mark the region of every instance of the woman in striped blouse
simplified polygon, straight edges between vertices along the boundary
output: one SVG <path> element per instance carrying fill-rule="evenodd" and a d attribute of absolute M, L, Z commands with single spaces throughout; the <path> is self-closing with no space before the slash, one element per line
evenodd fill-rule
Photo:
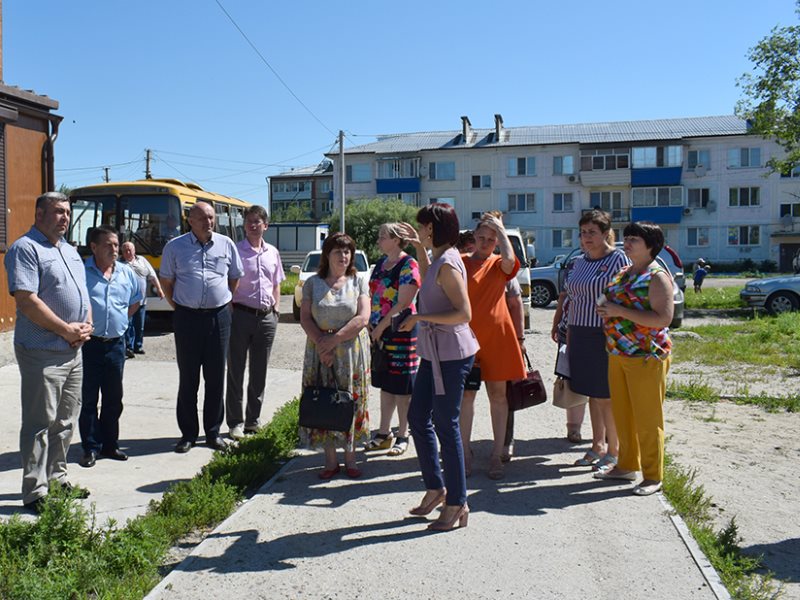
<path fill-rule="evenodd" d="M 588 396 L 592 429 L 592 448 L 581 458 L 574 463 L 578 466 L 591 466 L 598 471 L 613 467 L 617 461 L 619 443 L 612 411 L 608 380 L 608 362 L 602 318 L 596 312 L 597 301 L 610 281 L 629 261 L 623 252 L 615 248 L 610 215 L 597 208 L 583 214 L 579 222 L 581 246 L 584 251 L 583 255 L 568 265 L 564 291 L 559 298 L 559 308 L 555 314 L 559 318 L 564 300 L 569 298 L 567 346 L 570 374 L 570 387 L 576 393 Z M 559 322 L 554 322 L 553 329 L 557 328 Z"/>

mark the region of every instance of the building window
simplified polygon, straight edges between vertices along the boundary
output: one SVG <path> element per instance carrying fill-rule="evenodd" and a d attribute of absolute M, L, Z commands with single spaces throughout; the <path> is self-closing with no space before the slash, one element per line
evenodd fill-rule
<path fill-rule="evenodd" d="M 522 176 L 536 176 L 536 161 L 535 157 L 530 156 L 528 157 L 520 157 L 508 159 L 507 167 L 507 174 L 509 177 Z"/>
<path fill-rule="evenodd" d="M 628 220 L 628 216 L 627 211 L 622 208 L 622 192 L 618 191 L 606 191 L 604 192 L 590 192 L 590 203 L 591 207 L 597 207 L 611 214 L 612 220 Z"/>
<path fill-rule="evenodd" d="M 581 163 L 580 167 L 581 171 L 606 170 L 626 169 L 629 168 L 630 148 L 606 148 L 608 149 L 581 150 Z"/>
<path fill-rule="evenodd" d="M 800 217 L 800 202 L 793 203 L 780 203 L 780 217 L 783 217 L 789 215 L 793 217 Z"/>
<path fill-rule="evenodd" d="M 554 193 L 553 198 L 553 212 L 571 212 L 574 210 L 573 205 L 573 193 Z"/>
<path fill-rule="evenodd" d="M 377 164 L 378 168 L 378 179 L 414 178 L 418 176 L 419 158 L 411 159 L 385 159 L 379 160 Z"/>
<path fill-rule="evenodd" d="M 508 208 L 509 212 L 531 212 L 535 211 L 535 193 L 512 193 L 508 195 Z"/>
<path fill-rule="evenodd" d="M 691 189 L 687 189 L 687 206 L 695 208 L 706 208 L 710 198 L 710 192 L 709 188 L 695 188 Z"/>
<path fill-rule="evenodd" d="M 346 182 L 349 183 L 370 182 L 372 179 L 372 169 L 370 163 L 360 163 L 358 164 L 346 165 Z"/>
<path fill-rule="evenodd" d="M 554 229 L 552 232 L 552 248 L 573 248 L 573 229 Z"/>
<path fill-rule="evenodd" d="M 327 201 L 323 201 L 319 203 L 319 207 L 321 212 L 321 215 L 326 216 L 331 214 L 333 210 L 333 201 L 329 200 Z"/>
<path fill-rule="evenodd" d="M 745 225 L 743 226 L 734 226 L 728 227 L 728 245 L 733 246 L 756 246 L 760 244 L 760 227 L 752 225 Z"/>
<path fill-rule="evenodd" d="M 740 188 L 730 188 L 729 193 L 729 206 L 734 207 L 760 206 L 760 196 L 758 187 L 744 187 Z"/>
<path fill-rule="evenodd" d="M 472 179 L 472 189 L 491 188 L 491 175 L 473 175 L 471 179 Z"/>
<path fill-rule="evenodd" d="M 565 156 L 557 156 L 553 157 L 553 175 L 569 175 L 574 174 L 574 157 L 570 155 Z"/>
<path fill-rule="evenodd" d="M 736 168 L 759 167 L 761 166 L 760 148 L 756 147 L 752 148 L 734 148 L 728 150 L 728 168 Z"/>
<path fill-rule="evenodd" d="M 710 150 L 689 150 L 687 154 L 687 169 L 693 170 L 698 166 L 702 166 L 709 170 L 710 166 Z"/>
<path fill-rule="evenodd" d="M 455 207 L 455 197 L 439 197 L 437 198 L 430 198 L 430 204 L 439 203 L 446 204 L 450 206 Z"/>
<path fill-rule="evenodd" d="M 632 160 L 633 168 L 677 167 L 682 166 L 682 154 L 683 148 L 679 145 L 671 146 L 641 147 L 632 149 Z"/>
<path fill-rule="evenodd" d="M 329 180 L 323 180 L 318 182 L 318 188 L 317 188 L 319 193 L 329 193 L 331 190 L 331 181 Z"/>
<path fill-rule="evenodd" d="M 429 162 L 429 180 L 455 180 L 455 162 Z"/>
<path fill-rule="evenodd" d="M 687 230 L 687 245 L 690 246 L 702 247 L 709 246 L 709 227 L 689 227 Z"/>
<path fill-rule="evenodd" d="M 683 200 L 682 187 L 678 186 L 672 187 L 654 187 L 632 188 L 632 206 L 637 207 L 658 207 L 679 206 L 683 206 Z"/>

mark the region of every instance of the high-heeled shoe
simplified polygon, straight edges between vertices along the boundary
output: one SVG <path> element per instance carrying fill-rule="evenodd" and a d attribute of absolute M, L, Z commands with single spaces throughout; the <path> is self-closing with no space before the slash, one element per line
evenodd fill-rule
<path fill-rule="evenodd" d="M 427 529 L 434 531 L 449 531 L 456 528 L 456 522 L 458 522 L 458 528 L 466 528 L 468 524 L 469 510 L 467 504 L 465 504 L 460 506 L 451 519 L 447 521 L 443 520 L 441 517 L 429 525 Z"/>
<path fill-rule="evenodd" d="M 445 501 L 446 493 L 445 488 L 442 488 L 438 494 L 431 501 L 424 505 L 421 504 L 418 506 L 409 510 L 409 513 L 415 516 L 425 516 L 431 513 L 434 509 Z"/>

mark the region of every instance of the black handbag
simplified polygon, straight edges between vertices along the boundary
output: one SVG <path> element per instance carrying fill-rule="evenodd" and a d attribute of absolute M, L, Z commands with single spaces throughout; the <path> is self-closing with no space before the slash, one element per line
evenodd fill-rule
<path fill-rule="evenodd" d="M 356 408 L 353 396 L 349 391 L 319 385 L 317 386 L 307 386 L 303 389 L 299 409 L 299 425 L 307 428 L 334 431 L 347 432 L 351 430 Z"/>
<path fill-rule="evenodd" d="M 547 402 L 547 393 L 540 374 L 537 370 L 534 370 L 526 353 L 523 353 L 527 364 L 528 370 L 526 378 L 518 381 L 509 381 L 507 384 L 507 399 L 509 410 L 516 411 Z"/>
<path fill-rule="evenodd" d="M 372 386 L 377 387 L 381 387 L 384 381 L 384 377 L 389 373 L 389 356 L 385 349 L 383 340 L 372 341 L 371 352 L 371 366 L 370 364 Z"/>

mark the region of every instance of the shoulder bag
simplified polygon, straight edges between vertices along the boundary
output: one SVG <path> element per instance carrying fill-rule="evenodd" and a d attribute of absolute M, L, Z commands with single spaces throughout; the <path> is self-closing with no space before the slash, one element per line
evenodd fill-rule
<path fill-rule="evenodd" d="M 305 386 L 301 397 L 299 411 L 299 425 L 306 428 L 346 432 L 351 430 L 355 413 L 356 405 L 352 394 L 346 390 L 340 390 L 335 387 L 316 386 Z M 321 364 L 319 368 L 325 368 Z"/>
<path fill-rule="evenodd" d="M 540 374 L 538 370 L 534 370 L 526 353 L 523 353 L 527 364 L 528 370 L 526 378 L 522 380 L 507 383 L 507 398 L 509 410 L 516 411 L 547 402 L 547 393 Z"/>
<path fill-rule="evenodd" d="M 571 390 L 568 379 L 558 376 L 554 384 L 553 391 L 553 404 L 559 408 L 568 409 L 574 407 L 579 406 L 588 402 L 588 397 L 584 395 L 578 394 Z"/>

